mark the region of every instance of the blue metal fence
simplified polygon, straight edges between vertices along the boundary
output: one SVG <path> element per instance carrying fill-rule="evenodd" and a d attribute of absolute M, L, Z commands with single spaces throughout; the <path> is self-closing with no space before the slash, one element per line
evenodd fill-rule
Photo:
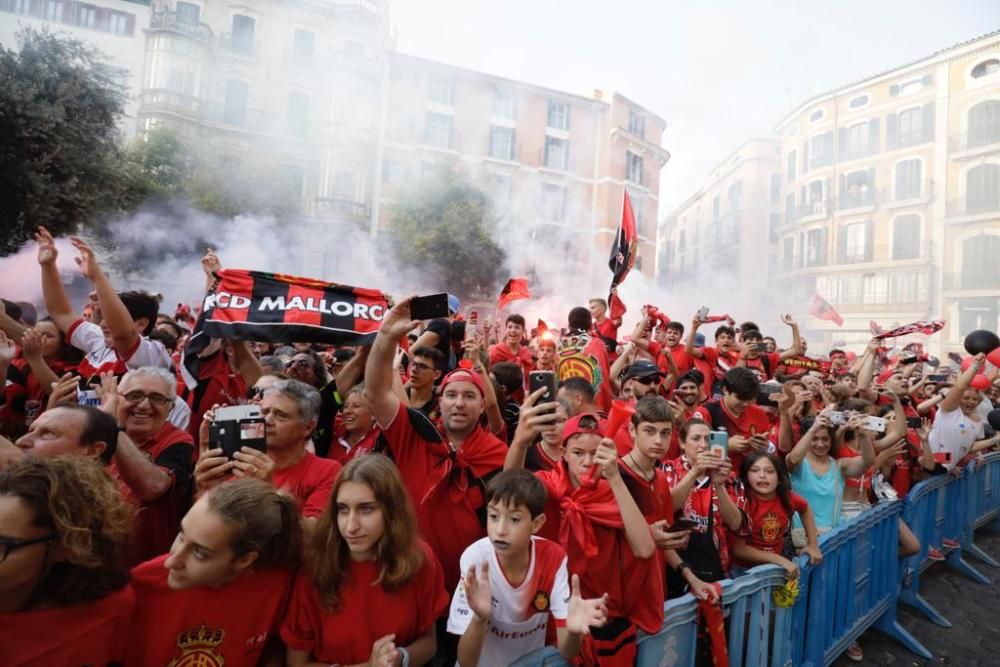
<path fill-rule="evenodd" d="M 904 501 L 881 504 L 819 538 L 824 561 L 811 567 L 806 557 L 800 557 L 800 596 L 793 607 L 785 609 L 774 606 L 771 592 L 785 583 L 785 571 L 773 565 L 759 566 L 738 579 L 722 581 L 730 666 L 756 667 L 828 666 L 866 631 L 873 628 L 895 638 L 914 653 L 929 659 L 932 655 L 896 621 L 897 601 L 914 606 L 934 621 L 949 628 L 951 623 L 919 595 L 920 573 L 929 566 L 928 549 L 933 546 L 945 552 L 946 563 L 979 583 L 990 583 L 989 579 L 963 559 L 963 551 L 996 568 L 999 564 L 974 544 L 974 531 L 988 524 L 1000 524 L 1000 453 L 992 453 L 980 463 L 971 463 L 958 474 L 937 476 L 915 485 Z M 637 667 L 694 667 L 697 647 L 697 602 L 689 595 L 666 602 L 664 626 L 658 634 L 639 637 Z M 902 560 L 898 559 L 898 521 L 905 520 L 921 542 L 920 554 Z M 528 655 L 513 664 L 519 667 L 562 667 L 567 664 L 552 647 Z M 942 544 L 945 538 L 957 540 L 961 547 L 949 548 Z"/>

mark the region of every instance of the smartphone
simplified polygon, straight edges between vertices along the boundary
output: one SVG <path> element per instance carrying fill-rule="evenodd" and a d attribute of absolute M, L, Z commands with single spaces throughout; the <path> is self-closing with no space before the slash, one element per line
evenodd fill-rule
<path fill-rule="evenodd" d="M 685 518 L 681 518 L 675 520 L 672 524 L 663 529 L 666 533 L 681 532 L 694 529 L 698 527 L 698 522 Z"/>
<path fill-rule="evenodd" d="M 933 374 L 928 376 L 928 381 L 933 382 L 943 382 L 948 381 L 950 376 L 947 374 Z"/>
<path fill-rule="evenodd" d="M 709 433 L 709 452 L 718 456 L 723 459 L 728 458 L 728 432 L 721 430 L 716 431 L 714 430 Z"/>
<path fill-rule="evenodd" d="M 470 310 L 467 315 L 465 333 L 465 339 L 470 341 L 474 340 L 476 335 L 479 317 L 479 313 L 478 310 Z"/>
<path fill-rule="evenodd" d="M 872 417 L 870 416 L 865 418 L 864 423 L 864 427 L 869 430 L 879 433 L 884 433 L 886 429 L 886 419 L 879 417 Z"/>
<path fill-rule="evenodd" d="M 415 297 L 411 302 L 411 317 L 415 320 L 427 320 L 445 317 L 449 316 L 448 303 L 448 297 L 447 293 L 440 293 L 431 295 Z"/>
<path fill-rule="evenodd" d="M 906 419 L 907 427 L 916 429 L 922 427 L 922 419 L 919 417 L 907 417 Z"/>
<path fill-rule="evenodd" d="M 705 319 L 709 313 L 709 307 L 700 307 L 696 314 L 696 318 L 700 321 Z"/>
<path fill-rule="evenodd" d="M 221 448 L 226 457 L 232 459 L 235 452 L 240 451 L 241 447 L 250 447 L 262 452 L 266 451 L 266 424 L 258 405 L 240 405 L 223 407 L 216 410 L 213 420 L 209 428 L 210 448 Z"/>
<path fill-rule="evenodd" d="M 533 393 L 538 390 L 544 388 L 546 391 L 539 397 L 538 403 L 550 402 L 555 401 L 557 389 L 556 378 L 554 372 L 550 371 L 533 371 L 529 373 L 529 393 Z M 550 410 L 544 414 L 551 414 Z"/>
<path fill-rule="evenodd" d="M 831 426 L 841 426 L 847 423 L 847 418 L 846 413 L 838 411 L 832 411 L 827 413 L 826 414 L 828 419 Z"/>
<path fill-rule="evenodd" d="M 775 394 L 781 393 L 783 388 L 781 384 L 768 382 L 760 384 L 760 390 L 757 396 L 756 401 L 758 405 L 773 407 L 776 407 L 776 403 L 769 398 Z"/>

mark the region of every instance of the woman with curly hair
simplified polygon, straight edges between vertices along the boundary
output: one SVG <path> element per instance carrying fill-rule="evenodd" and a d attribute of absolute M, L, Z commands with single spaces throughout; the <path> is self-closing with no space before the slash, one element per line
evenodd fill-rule
<path fill-rule="evenodd" d="M 308 573 L 298 578 L 281 635 L 287 646 L 288 667 L 337 664 L 346 665 L 366 664 L 371 667 L 416 666 L 428 663 L 436 652 L 435 622 L 450 605 L 441 568 L 430 549 L 417 539 L 415 514 L 396 467 L 384 455 L 372 454 L 351 460 L 341 472 L 333 488 L 328 505 L 307 542 Z"/>
<path fill-rule="evenodd" d="M 284 654 L 277 632 L 291 593 L 293 575 L 300 563 L 303 532 L 295 498 L 278 491 L 268 482 L 247 478 L 223 483 L 202 496 L 185 516 L 169 553 L 135 567 L 132 572 L 137 604 L 129 645 L 127 665 L 187 664 L 186 653 L 210 649 L 216 659 L 228 667 L 280 664 Z"/>
<path fill-rule="evenodd" d="M 51 459 L 26 459 L 0 472 L 0 664 L 10 667 L 17 665 L 109 664 L 122 661 L 131 614 L 135 604 L 125 557 L 133 518 L 131 507 L 121 498 L 118 485 L 98 462 L 80 456 Z"/>

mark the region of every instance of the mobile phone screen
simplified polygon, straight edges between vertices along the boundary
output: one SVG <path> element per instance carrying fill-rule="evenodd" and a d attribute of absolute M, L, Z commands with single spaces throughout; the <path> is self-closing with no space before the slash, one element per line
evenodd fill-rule
<path fill-rule="evenodd" d="M 425 320 L 439 318 L 448 316 L 448 295 L 445 293 L 416 297 L 411 302 L 411 317 L 416 320 Z"/>

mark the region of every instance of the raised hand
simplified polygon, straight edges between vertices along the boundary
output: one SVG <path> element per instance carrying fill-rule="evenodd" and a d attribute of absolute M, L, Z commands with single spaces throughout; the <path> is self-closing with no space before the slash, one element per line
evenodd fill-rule
<path fill-rule="evenodd" d="M 206 253 L 201 259 L 201 266 L 204 273 L 209 277 L 213 277 L 212 274 L 218 271 L 222 268 L 221 262 L 213 249 L 209 248 Z"/>
<path fill-rule="evenodd" d="M 538 389 L 529 395 L 521 406 L 515 436 L 520 438 L 524 441 L 533 441 L 537 436 L 551 428 L 558 419 L 556 412 L 558 405 L 555 401 L 537 403 L 546 391 L 544 387 Z"/>
<path fill-rule="evenodd" d="M 263 481 L 270 481 L 276 464 L 267 454 L 251 447 L 243 447 L 233 454 L 233 475 L 238 478 L 251 477 Z"/>
<path fill-rule="evenodd" d="M 80 269 L 83 276 L 92 282 L 102 274 L 102 271 L 93 250 L 83 239 L 74 236 L 70 238 L 72 243 L 79 255 L 75 260 Z"/>
<path fill-rule="evenodd" d="M 411 312 L 411 302 L 414 297 L 409 297 L 399 302 L 386 313 L 381 323 L 379 332 L 390 336 L 392 340 L 397 341 L 404 335 L 418 326 L 420 321 L 412 319 Z"/>
<path fill-rule="evenodd" d="M 781 321 L 785 324 L 789 326 L 796 326 L 797 323 L 791 314 L 785 314 L 781 316 Z"/>
<path fill-rule="evenodd" d="M 22 353 L 25 358 L 32 359 L 42 359 L 42 338 L 37 329 L 28 329 L 23 332 L 21 342 Z"/>
<path fill-rule="evenodd" d="M 482 621 L 489 621 L 492 614 L 492 598 L 488 563 L 484 562 L 479 565 L 478 573 L 475 565 L 470 567 L 464 578 L 464 586 L 467 603 L 472 612 Z"/>
<path fill-rule="evenodd" d="M 101 410 L 111 415 L 116 417 L 120 396 L 118 390 L 118 381 L 112 373 L 108 372 L 100 375 L 101 382 L 100 387 L 96 388 L 98 395 L 101 400 Z"/>
<path fill-rule="evenodd" d="M 54 264 L 58 256 L 58 250 L 56 246 L 55 241 L 50 232 L 44 227 L 39 227 L 35 234 L 34 238 L 38 244 L 37 255 L 37 260 L 40 265 Z"/>
<path fill-rule="evenodd" d="M 607 438 L 603 438 L 595 455 L 594 464 L 598 469 L 606 480 L 611 481 L 621 476 L 618 464 L 618 455 L 617 450 L 613 441 Z"/>
<path fill-rule="evenodd" d="M 17 357 L 17 350 L 15 342 L 9 338 L 3 331 L 0 331 L 0 364 L 8 365 Z"/>
<path fill-rule="evenodd" d="M 589 634 L 592 627 L 601 627 L 608 621 L 607 594 L 599 598 L 583 599 L 580 591 L 579 576 L 574 573 L 571 578 L 571 594 L 567 609 L 566 628 L 569 633 L 584 635 Z"/>

